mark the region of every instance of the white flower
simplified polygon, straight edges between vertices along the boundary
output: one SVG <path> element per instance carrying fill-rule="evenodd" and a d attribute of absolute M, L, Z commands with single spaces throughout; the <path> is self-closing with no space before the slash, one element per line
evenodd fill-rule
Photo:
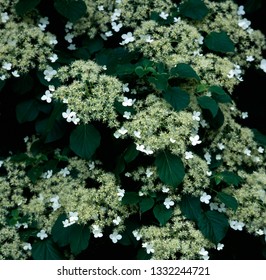
<path fill-rule="evenodd" d="M 200 121 L 200 118 L 201 112 L 195 111 L 193 111 L 192 119 L 198 121 Z"/>
<path fill-rule="evenodd" d="M 111 20 L 112 22 L 118 20 L 121 15 L 121 9 L 115 9 L 113 15 L 112 13 Z"/>
<path fill-rule="evenodd" d="M 217 145 L 218 149 L 223 150 L 225 147 L 223 143 L 217 143 Z"/>
<path fill-rule="evenodd" d="M 262 59 L 259 66 L 266 74 L 266 59 Z"/>
<path fill-rule="evenodd" d="M 6 70 L 11 70 L 12 66 L 12 63 L 11 63 L 4 61 L 2 65 L 2 68 Z"/>
<path fill-rule="evenodd" d="M 5 79 L 6 81 L 6 76 L 5 75 L 1 75 L 0 78 L 0 80 L 4 81 Z"/>
<path fill-rule="evenodd" d="M 216 248 L 218 251 L 223 249 L 224 248 L 224 244 L 218 243 Z"/>
<path fill-rule="evenodd" d="M 129 83 L 126 83 L 122 85 L 122 88 L 123 92 L 129 92 L 130 91 L 129 86 L 128 88 Z"/>
<path fill-rule="evenodd" d="M 163 203 L 167 209 L 170 209 L 171 206 L 174 206 L 174 202 L 175 201 L 171 200 L 171 198 L 165 198 L 164 203 Z"/>
<path fill-rule="evenodd" d="M 171 143 L 175 143 L 177 141 L 175 139 L 171 138 L 169 139 Z"/>
<path fill-rule="evenodd" d="M 9 19 L 9 16 L 7 12 L 3 12 L 5 13 L 1 13 L 1 19 L 2 23 L 6 23 Z"/>
<path fill-rule="evenodd" d="M 251 22 L 252 21 L 250 21 L 245 18 L 238 21 L 238 26 L 242 28 L 244 30 L 248 29 L 249 25 L 250 27 Z"/>
<path fill-rule="evenodd" d="M 200 198 L 200 201 L 204 203 L 209 204 L 211 197 L 211 195 L 209 195 L 205 192 L 204 191 Z"/>
<path fill-rule="evenodd" d="M 0 168 L 1 168 L 4 162 L 5 161 L 0 160 Z"/>
<path fill-rule="evenodd" d="M 258 150 L 259 153 L 263 153 L 264 152 L 264 148 L 263 147 L 259 147 Z"/>
<path fill-rule="evenodd" d="M 221 154 L 217 154 L 215 158 L 217 159 L 215 160 L 221 160 L 222 159 L 222 155 Z"/>
<path fill-rule="evenodd" d="M 104 6 L 102 5 L 100 5 L 97 7 L 99 11 L 104 11 Z"/>
<path fill-rule="evenodd" d="M 106 37 L 110 37 L 114 35 L 113 34 L 112 31 L 108 31 L 104 33 Z"/>
<path fill-rule="evenodd" d="M 131 112 L 125 111 L 124 112 L 123 117 L 127 119 L 130 119 L 131 117 Z"/>
<path fill-rule="evenodd" d="M 93 228 L 92 232 L 95 238 L 101 238 L 103 235 L 102 230 L 98 225 L 94 225 L 92 226 Z"/>
<path fill-rule="evenodd" d="M 235 64 L 234 67 L 234 69 L 231 69 L 228 74 L 227 77 L 230 78 L 236 77 L 239 81 L 243 81 L 243 80 L 241 76 L 242 70 L 241 71 L 240 66 Z"/>
<path fill-rule="evenodd" d="M 59 202 L 59 196 L 57 195 L 53 197 L 50 199 L 50 203 L 51 201 L 53 203 L 52 207 L 54 211 L 55 211 L 61 207 L 61 204 Z"/>
<path fill-rule="evenodd" d="M 136 239 L 138 242 L 142 237 L 142 236 L 139 232 L 138 230 L 134 230 L 132 233 L 133 235 Z"/>
<path fill-rule="evenodd" d="M 120 216 L 117 216 L 114 220 L 113 218 L 113 223 L 116 225 L 120 225 L 118 224 L 122 221 L 121 220 Z"/>
<path fill-rule="evenodd" d="M 11 72 L 14 77 L 20 77 L 20 75 L 16 69 L 15 71 L 13 71 Z"/>
<path fill-rule="evenodd" d="M 204 43 L 204 37 L 202 36 L 200 36 L 196 41 L 201 45 Z"/>
<path fill-rule="evenodd" d="M 203 128 L 208 127 L 208 122 L 207 124 L 206 119 L 205 121 L 204 119 L 200 121 L 200 124 Z"/>
<path fill-rule="evenodd" d="M 51 81 L 53 77 L 57 74 L 57 71 L 55 70 L 50 66 L 49 65 L 46 69 L 46 71 L 45 69 L 43 73 L 44 75 L 44 79 L 48 81 L 49 82 Z"/>
<path fill-rule="evenodd" d="M 188 159 L 186 160 L 191 159 L 194 157 L 192 152 L 190 151 L 186 151 L 185 154 L 185 159 Z"/>
<path fill-rule="evenodd" d="M 124 196 L 125 192 L 125 190 L 123 189 L 118 188 L 118 190 L 117 194 L 119 198 L 120 202 Z"/>
<path fill-rule="evenodd" d="M 68 47 L 69 50 L 76 50 L 76 45 L 74 44 L 70 44 Z"/>
<path fill-rule="evenodd" d="M 169 14 L 164 12 L 163 10 L 159 15 L 159 16 L 165 20 L 168 18 Z"/>
<path fill-rule="evenodd" d="M 50 34 L 49 40 L 49 44 L 52 45 L 56 45 L 58 42 L 56 36 L 52 34 Z"/>
<path fill-rule="evenodd" d="M 47 235 L 45 230 L 42 229 L 38 234 L 37 232 L 37 237 L 41 239 L 42 240 L 48 237 L 48 235 Z"/>
<path fill-rule="evenodd" d="M 74 222 L 78 221 L 79 217 L 78 219 L 78 212 L 69 212 L 69 219 L 70 223 L 76 223 Z"/>
<path fill-rule="evenodd" d="M 89 170 L 93 170 L 95 167 L 95 163 L 96 162 L 92 161 L 88 163 L 89 169 Z"/>
<path fill-rule="evenodd" d="M 112 23 L 111 21 L 112 28 L 115 32 L 119 32 L 120 28 L 121 29 L 123 25 L 120 21 L 117 25 L 117 23 L 113 21 Z"/>
<path fill-rule="evenodd" d="M 124 135 L 129 131 L 123 127 L 121 127 L 118 131 L 118 133 L 122 134 L 120 135 Z"/>
<path fill-rule="evenodd" d="M 64 38 L 68 43 L 72 43 L 73 41 L 74 35 L 70 33 L 67 33 L 65 37 Z"/>
<path fill-rule="evenodd" d="M 166 186 L 163 186 L 162 189 L 163 194 L 164 193 L 168 193 L 170 189 Z"/>
<path fill-rule="evenodd" d="M 63 118 L 65 118 L 67 122 L 71 122 L 72 120 L 72 118 L 75 114 L 75 112 L 74 112 L 69 109 L 67 109 L 65 113 L 64 111 L 62 114 Z"/>
<path fill-rule="evenodd" d="M 139 131 L 134 131 L 134 136 L 140 139 L 141 137 L 141 132 Z"/>
<path fill-rule="evenodd" d="M 116 139 L 120 138 L 121 134 L 117 131 L 113 134 Z"/>
<path fill-rule="evenodd" d="M 46 103 L 51 103 L 52 99 L 51 97 L 53 96 L 49 90 L 46 90 L 45 93 L 41 98 L 41 100 L 48 102 Z"/>
<path fill-rule="evenodd" d="M 147 43 L 151 43 L 155 40 L 153 39 L 152 39 L 151 35 L 147 34 L 148 35 L 142 35 L 141 38 L 142 39 Z"/>
<path fill-rule="evenodd" d="M 57 54 L 52 54 L 49 58 L 49 59 L 53 64 L 57 59 L 58 61 L 58 57 Z"/>
<path fill-rule="evenodd" d="M 237 15 L 244 15 L 245 14 L 244 7 L 242 4 L 241 6 L 239 6 L 237 11 Z"/>
<path fill-rule="evenodd" d="M 79 119 L 74 111 L 73 117 L 72 115 L 71 121 L 76 125 L 79 123 L 80 119 L 80 117 Z"/>
<path fill-rule="evenodd" d="M 247 148 L 245 148 L 243 152 L 245 155 L 250 156 L 251 156 L 251 150 Z"/>
<path fill-rule="evenodd" d="M 242 112 L 241 114 L 241 118 L 244 119 L 248 118 L 248 112 Z"/>
<path fill-rule="evenodd" d="M 127 107 L 128 106 L 132 106 L 134 104 L 135 100 L 136 99 L 132 99 L 125 97 L 124 98 L 124 99 L 122 103 L 123 106 Z"/>
<path fill-rule="evenodd" d="M 60 174 L 64 177 L 65 177 L 70 174 L 70 172 L 66 166 L 65 168 L 61 169 L 59 173 Z"/>
<path fill-rule="evenodd" d="M 216 210 L 218 210 L 219 206 L 218 208 L 218 203 L 212 202 L 209 204 L 210 208 L 211 211 Z"/>
<path fill-rule="evenodd" d="M 148 178 L 152 176 L 153 172 L 153 170 L 152 172 L 150 168 L 147 168 L 145 173 L 147 177 Z"/>
<path fill-rule="evenodd" d="M 121 36 L 123 40 L 121 44 L 120 42 L 120 45 L 124 45 L 134 41 L 135 39 L 132 33 L 133 32 L 129 32 L 126 34 L 124 34 Z"/>
<path fill-rule="evenodd" d="M 191 142 L 192 145 L 194 146 L 201 143 L 203 141 L 199 140 L 199 135 L 194 135 L 196 136 L 190 136 L 189 138 Z"/>
<path fill-rule="evenodd" d="M 24 243 L 23 248 L 25 251 L 30 250 L 32 250 L 32 247 L 30 243 Z"/>
<path fill-rule="evenodd" d="M 202 259 L 207 260 L 209 259 L 208 251 L 206 250 L 204 249 L 206 248 L 201 248 L 201 250 L 199 252 L 200 256 L 201 254 Z"/>
<path fill-rule="evenodd" d="M 211 154 L 208 152 L 207 151 L 204 155 L 204 157 L 208 165 L 212 164 L 211 163 Z"/>
<path fill-rule="evenodd" d="M 246 56 L 246 61 L 250 62 L 254 61 L 254 57 L 252 56 Z"/>
<path fill-rule="evenodd" d="M 224 203 L 221 203 L 217 210 L 219 211 L 217 212 L 222 212 L 220 213 L 225 212 L 226 212 L 226 208 Z"/>
<path fill-rule="evenodd" d="M 44 31 L 49 23 L 49 21 L 48 17 L 43 17 L 45 18 L 41 18 L 39 21 L 39 24 L 38 25 L 41 30 Z"/>
<path fill-rule="evenodd" d="M 154 253 L 154 250 L 152 244 L 151 244 L 147 242 L 146 242 L 142 244 L 142 247 L 147 249 L 146 250 L 147 254 Z"/>
<path fill-rule="evenodd" d="M 66 29 L 73 29 L 73 23 L 68 21 L 65 26 Z"/>
<path fill-rule="evenodd" d="M 232 229 L 242 231 L 244 226 L 246 225 L 242 222 L 239 222 L 235 220 L 229 220 L 229 224 Z"/>
<path fill-rule="evenodd" d="M 113 243 L 117 243 L 117 241 L 122 239 L 122 235 L 118 234 L 117 230 L 116 232 L 115 230 L 113 233 L 109 235 L 109 236 Z"/>
<path fill-rule="evenodd" d="M 53 173 L 53 170 L 49 170 L 47 171 L 42 174 L 42 178 L 47 179 L 51 178 Z"/>

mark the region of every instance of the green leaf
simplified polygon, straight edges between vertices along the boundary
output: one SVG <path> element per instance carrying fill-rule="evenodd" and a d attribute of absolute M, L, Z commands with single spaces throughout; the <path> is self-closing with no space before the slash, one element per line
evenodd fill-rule
<path fill-rule="evenodd" d="M 17 119 L 19 123 L 29 122 L 35 120 L 39 114 L 38 101 L 34 99 L 29 99 L 20 103 L 16 106 L 16 113 Z"/>
<path fill-rule="evenodd" d="M 234 52 L 235 46 L 233 42 L 227 34 L 226 32 L 222 31 L 220 32 L 212 32 L 207 35 L 204 41 L 205 44 L 209 50 L 217 52 L 226 53 L 230 52 Z"/>
<path fill-rule="evenodd" d="M 224 103 L 228 103 L 232 102 L 232 100 L 230 96 L 219 86 L 214 85 L 209 87 L 209 90 L 212 94 L 213 99 L 217 101 L 217 102 Z"/>
<path fill-rule="evenodd" d="M 154 85 L 157 90 L 162 91 L 167 89 L 168 85 L 168 81 L 169 75 L 165 73 L 161 73 L 163 74 L 157 74 L 152 77 L 149 77 L 148 80 L 150 83 Z"/>
<path fill-rule="evenodd" d="M 244 180 L 241 177 L 234 173 L 229 171 L 224 171 L 220 173 L 218 173 L 218 175 L 221 179 L 223 181 L 229 185 L 239 186 L 238 185 Z M 217 181 L 216 182 L 217 184 Z"/>
<path fill-rule="evenodd" d="M 42 240 L 32 244 L 32 256 L 34 260 L 62 260 L 62 257 L 60 252 L 57 248 L 54 242 L 49 238 Z"/>
<path fill-rule="evenodd" d="M 58 13 L 59 13 L 68 19 L 70 22 L 74 23 L 82 17 L 87 13 L 87 7 L 83 0 L 55 0 L 54 5 L 54 6 Z"/>
<path fill-rule="evenodd" d="M 197 221 L 202 212 L 201 205 L 199 197 L 195 197 L 190 195 L 183 195 L 181 199 L 180 206 L 181 211 L 184 216 L 188 219 L 192 220 L 193 221 Z"/>
<path fill-rule="evenodd" d="M 136 144 L 134 143 L 130 143 L 132 144 L 129 144 L 124 154 L 124 159 L 127 163 L 131 162 L 138 156 L 139 152 L 140 151 L 136 150 Z"/>
<path fill-rule="evenodd" d="M 26 13 L 31 11 L 42 1 L 40 0 L 19 0 L 15 6 L 15 8 L 17 15 L 22 16 L 26 14 Z"/>
<path fill-rule="evenodd" d="M 141 199 L 139 196 L 140 195 L 136 192 L 125 192 L 125 193 L 122 199 L 122 203 L 126 205 L 131 205 L 139 203 Z"/>
<path fill-rule="evenodd" d="M 206 109 L 210 111 L 213 117 L 215 117 L 217 115 L 219 107 L 218 106 L 217 102 L 215 100 L 208 96 L 202 96 L 197 98 L 198 103 L 202 109 Z"/>
<path fill-rule="evenodd" d="M 135 72 L 140 78 L 144 76 L 146 73 L 144 70 L 145 69 L 141 66 L 137 66 L 135 69 Z"/>
<path fill-rule="evenodd" d="M 70 235 L 70 244 L 71 252 L 75 255 L 79 254 L 79 253 L 87 248 L 89 244 L 90 234 L 90 230 L 88 226 L 75 224 L 71 226 L 70 225 L 71 230 Z"/>
<path fill-rule="evenodd" d="M 139 203 L 140 207 L 140 211 L 143 213 L 151 209 L 154 205 L 154 199 L 150 197 L 144 197 L 144 199 L 143 197 Z"/>
<path fill-rule="evenodd" d="M 67 227 L 64 228 L 63 223 L 67 218 L 67 215 L 65 214 L 61 214 L 57 219 L 55 223 L 52 228 L 51 234 L 54 241 L 55 242 L 61 247 L 63 247 L 69 244 L 70 242 L 70 238 L 71 226 Z"/>
<path fill-rule="evenodd" d="M 12 89 L 15 93 L 19 94 L 23 94 L 30 91 L 33 88 L 34 82 L 33 78 L 29 75 L 24 75 L 14 80 L 14 82 L 12 84 Z"/>
<path fill-rule="evenodd" d="M 198 220 L 198 226 L 203 235 L 207 238 L 212 242 L 216 244 L 220 242 L 225 236 L 227 232 L 229 225 L 227 217 L 223 214 L 216 211 L 208 211 L 203 213 L 202 214 Z"/>
<path fill-rule="evenodd" d="M 190 101 L 190 96 L 187 92 L 183 90 L 178 87 L 168 87 L 163 96 L 166 101 L 171 104 L 173 108 L 177 111 L 180 111 L 184 109 L 189 105 Z"/>
<path fill-rule="evenodd" d="M 254 139 L 257 143 L 261 145 L 266 146 L 266 135 L 265 135 L 258 130 L 256 129 L 252 129 L 253 135 L 254 135 Z"/>
<path fill-rule="evenodd" d="M 101 139 L 101 136 L 97 129 L 92 125 L 90 124 L 83 124 L 85 125 L 80 125 L 75 128 L 72 132 L 70 136 L 70 147 L 72 151 L 73 151 L 79 156 L 86 159 L 90 159 L 95 152 L 98 147 L 99 147 Z"/>
<path fill-rule="evenodd" d="M 235 197 L 232 196 L 224 192 L 218 192 L 218 194 L 217 195 L 221 202 L 223 203 L 229 208 L 234 209 L 232 210 L 236 211 L 238 207 L 238 203 Z"/>
<path fill-rule="evenodd" d="M 209 10 L 202 0 L 185 0 L 180 6 L 180 10 L 179 8 L 181 15 L 196 20 L 200 20 L 204 18 L 208 13 Z"/>
<path fill-rule="evenodd" d="M 158 204 L 153 208 L 153 212 L 155 217 L 159 222 L 161 226 L 164 226 L 171 217 L 173 212 L 173 209 L 168 209 L 162 204 Z"/>
<path fill-rule="evenodd" d="M 218 111 L 215 117 L 213 118 L 207 118 L 207 121 L 209 121 L 210 125 L 213 129 L 218 129 L 223 125 L 224 121 L 224 117 L 223 113 L 219 107 L 218 106 Z"/>
<path fill-rule="evenodd" d="M 168 151 L 162 151 L 157 155 L 155 160 L 155 164 L 157 168 L 157 172 L 159 177 L 164 184 L 174 187 L 176 187 L 182 182 L 185 175 L 185 172 L 183 163 L 181 159 L 177 156 L 172 154 Z"/>
<path fill-rule="evenodd" d="M 199 76 L 197 74 L 193 68 L 188 64 L 184 63 L 180 63 L 175 66 L 175 67 L 170 70 L 170 74 L 173 76 L 176 76 L 180 78 L 193 78 L 197 80 L 200 80 Z"/>

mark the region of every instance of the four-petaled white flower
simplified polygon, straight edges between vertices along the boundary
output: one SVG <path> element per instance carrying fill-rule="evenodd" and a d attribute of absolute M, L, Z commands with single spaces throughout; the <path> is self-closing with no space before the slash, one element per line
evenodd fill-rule
<path fill-rule="evenodd" d="M 124 118 L 129 119 L 131 118 L 131 112 L 125 111 L 123 115 Z"/>
<path fill-rule="evenodd" d="M 245 148 L 243 152 L 245 155 L 250 156 L 251 156 L 251 150 L 247 148 Z"/>
<path fill-rule="evenodd" d="M 64 38 L 68 43 L 72 43 L 73 41 L 74 35 L 70 33 L 67 33 Z"/>
<path fill-rule="evenodd" d="M 237 14 L 237 15 L 241 15 L 240 16 L 245 14 L 244 7 L 245 6 L 241 5 L 238 7 Z"/>
<path fill-rule="evenodd" d="M 125 190 L 120 188 L 118 188 L 118 190 L 117 194 L 119 198 L 117 198 L 121 201 L 124 196 L 125 192 Z"/>
<path fill-rule="evenodd" d="M 112 23 L 111 21 L 112 28 L 115 32 L 119 32 L 120 28 L 121 29 L 123 25 L 120 21 L 117 25 L 117 23 L 113 21 Z"/>
<path fill-rule="evenodd" d="M 55 211 L 61 207 L 61 204 L 59 202 L 59 196 L 57 195 L 53 197 L 50 199 L 50 202 L 54 203 L 52 205 L 53 210 Z"/>
<path fill-rule="evenodd" d="M 23 248 L 25 251 L 30 250 L 28 251 L 32 250 L 32 247 L 30 243 L 24 243 Z"/>
<path fill-rule="evenodd" d="M 49 58 L 49 59 L 53 64 L 57 59 L 58 61 L 58 55 L 56 54 L 52 54 Z"/>
<path fill-rule="evenodd" d="M 199 252 L 200 256 L 201 254 L 202 259 L 207 260 L 209 259 L 209 255 L 207 254 L 209 254 L 207 250 L 204 249 L 206 248 L 201 248 L 201 250 Z"/>
<path fill-rule="evenodd" d="M 159 15 L 162 19 L 167 20 L 167 19 L 169 15 L 169 14 L 164 12 L 163 10 Z"/>
<path fill-rule="evenodd" d="M 51 92 L 48 90 L 46 90 L 45 93 L 41 98 L 41 100 L 48 102 L 46 103 L 51 103 L 52 99 L 52 95 L 53 96 Z"/>
<path fill-rule="evenodd" d="M 241 222 L 234 220 L 229 220 L 229 224 L 232 229 L 242 231 L 244 226 L 246 225 L 242 222 Z"/>
<path fill-rule="evenodd" d="M 195 111 L 193 111 L 192 119 L 198 121 L 200 121 L 200 118 L 201 112 Z"/>
<path fill-rule="evenodd" d="M 93 225 L 92 228 L 93 228 L 92 232 L 95 238 L 101 238 L 103 235 L 101 227 L 98 225 Z"/>
<path fill-rule="evenodd" d="M 43 173 L 41 177 L 45 179 L 47 179 L 51 178 L 53 174 L 53 170 L 47 170 L 47 171 Z"/>
<path fill-rule="evenodd" d="M 150 168 L 147 168 L 145 173 L 147 177 L 148 178 L 152 176 L 153 172 Z"/>
<path fill-rule="evenodd" d="M 44 31 L 49 23 L 49 21 L 48 17 L 42 17 L 44 18 L 40 18 L 39 23 L 38 25 L 41 30 Z"/>
<path fill-rule="evenodd" d="M 64 177 L 65 177 L 70 174 L 70 172 L 66 166 L 65 168 L 61 169 L 59 173 L 60 174 Z"/>
<path fill-rule="evenodd" d="M 171 200 L 171 198 L 165 198 L 164 203 L 163 203 L 167 209 L 170 209 L 171 206 L 174 206 L 174 202 L 175 201 Z"/>
<path fill-rule="evenodd" d="M 166 186 L 164 185 L 162 188 L 162 192 L 164 193 L 168 193 L 170 189 Z"/>
<path fill-rule="evenodd" d="M 223 150 L 225 147 L 223 143 L 217 143 L 217 145 L 218 149 Z"/>
<path fill-rule="evenodd" d="M 211 154 L 208 152 L 207 151 L 204 155 L 204 157 L 208 165 L 212 164 L 211 163 Z"/>
<path fill-rule="evenodd" d="M 9 16 L 7 12 L 3 12 L 5 13 L 1 13 L 1 19 L 2 23 L 6 23 L 9 19 Z"/>
<path fill-rule="evenodd" d="M 10 71 L 12 67 L 12 63 L 6 62 L 7 61 L 3 62 L 2 67 L 4 69 L 9 71 L 9 69 Z"/>
<path fill-rule="evenodd" d="M 142 244 L 142 247 L 146 249 L 147 254 L 149 254 L 154 253 L 154 249 L 152 244 L 150 243 L 146 242 Z"/>
<path fill-rule="evenodd" d="M 41 239 L 42 240 L 48 237 L 48 236 L 45 230 L 43 228 L 38 234 L 37 232 L 37 237 Z"/>
<path fill-rule="evenodd" d="M 65 113 L 64 111 L 62 114 L 63 118 L 65 118 L 67 122 L 74 122 L 72 123 L 76 124 L 81 120 L 77 117 L 76 112 L 74 112 L 69 109 L 67 109 Z"/>
<path fill-rule="evenodd" d="M 118 224 L 122 221 L 121 220 L 120 216 L 117 216 L 114 220 L 113 218 L 113 223 L 116 225 L 120 225 Z"/>
<path fill-rule="evenodd" d="M 134 230 L 132 233 L 133 235 L 136 239 L 138 242 L 142 237 L 142 236 L 138 230 Z"/>
<path fill-rule="evenodd" d="M 124 34 L 121 36 L 123 40 L 121 44 L 120 42 L 120 45 L 124 45 L 134 41 L 135 39 L 135 38 L 132 33 L 133 32 L 129 32 L 125 34 Z"/>
<path fill-rule="evenodd" d="M 136 99 L 132 99 L 125 97 L 124 98 L 124 99 L 122 103 L 122 104 L 124 107 L 131 106 L 134 104 L 135 100 Z"/>
<path fill-rule="evenodd" d="M 205 192 L 204 191 L 200 198 L 200 201 L 204 203 L 209 204 L 211 197 L 211 195 L 209 195 Z"/>
<path fill-rule="evenodd" d="M 141 132 L 139 131 L 134 131 L 134 136 L 140 139 L 141 137 Z"/>
<path fill-rule="evenodd" d="M 120 241 L 122 239 L 122 235 L 120 235 L 117 231 L 114 231 L 113 233 L 109 235 L 109 236 L 113 243 L 117 243 L 119 239 Z"/>
<path fill-rule="evenodd" d="M 264 152 L 264 148 L 263 147 L 259 147 L 258 150 L 259 153 L 263 153 Z"/>
<path fill-rule="evenodd" d="M 44 79 L 48 81 L 49 83 L 57 73 L 56 69 L 55 71 L 51 66 L 49 66 L 44 70 L 43 75 L 44 73 Z"/>
<path fill-rule="evenodd" d="M 246 61 L 250 62 L 254 61 L 254 57 L 252 56 L 246 56 Z"/>
<path fill-rule="evenodd" d="M 190 140 L 192 145 L 194 146 L 201 143 L 202 141 L 198 139 L 200 138 L 199 135 L 194 135 L 196 136 L 190 136 L 189 139 Z"/>
<path fill-rule="evenodd" d="M 250 27 L 251 22 L 252 21 L 250 21 L 245 18 L 238 21 L 238 26 L 245 30 L 248 29 L 249 25 Z"/>
<path fill-rule="evenodd" d="M 241 114 L 241 118 L 244 119 L 248 118 L 248 112 L 242 112 Z"/>
<path fill-rule="evenodd" d="M 186 151 L 185 154 L 185 159 L 188 159 L 186 160 L 191 159 L 194 157 L 192 152 L 190 151 Z"/>
<path fill-rule="evenodd" d="M 11 72 L 14 77 L 20 77 L 20 75 L 16 69 L 15 71 L 13 71 Z"/>

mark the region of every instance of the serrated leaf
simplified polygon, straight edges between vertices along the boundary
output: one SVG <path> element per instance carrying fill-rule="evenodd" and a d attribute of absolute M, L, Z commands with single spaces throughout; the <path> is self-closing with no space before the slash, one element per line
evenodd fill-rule
<path fill-rule="evenodd" d="M 29 122 L 35 120 L 39 114 L 38 101 L 34 99 L 29 99 L 20 103 L 16 106 L 16 113 L 17 119 L 19 123 Z"/>
<path fill-rule="evenodd" d="M 229 208 L 234 209 L 232 210 L 236 211 L 238 207 L 238 203 L 235 197 L 232 196 L 224 192 L 218 192 L 218 194 L 217 195 L 221 202 L 225 204 L 225 206 L 227 206 Z"/>
<path fill-rule="evenodd" d="M 197 74 L 193 68 L 188 64 L 184 63 L 180 63 L 175 66 L 175 67 L 170 70 L 170 74 L 173 76 L 176 76 L 180 78 L 193 78 L 197 80 L 200 80 L 199 76 Z"/>
<path fill-rule="evenodd" d="M 208 13 L 209 10 L 202 0 L 185 0 L 180 6 L 179 10 L 180 10 L 181 15 L 196 20 L 200 20 L 204 18 Z"/>
<path fill-rule="evenodd" d="M 215 100 L 208 96 L 202 96 L 197 98 L 198 103 L 202 109 L 206 109 L 210 111 L 213 117 L 213 118 L 217 115 L 219 107 L 218 106 L 217 102 Z"/>
<path fill-rule="evenodd" d="M 26 13 L 31 11 L 39 4 L 41 0 L 19 0 L 15 6 L 15 8 L 17 15 L 22 16 L 26 14 Z"/>
<path fill-rule="evenodd" d="M 125 192 L 125 193 L 122 199 L 122 203 L 126 205 L 131 205 L 139 203 L 139 201 L 142 199 L 138 196 L 140 195 L 136 192 Z"/>
<path fill-rule="evenodd" d="M 153 198 L 149 197 L 144 197 L 144 199 L 143 197 L 139 203 L 140 209 L 140 211 L 143 213 L 151 209 L 154 205 L 154 203 L 155 203 Z"/>
<path fill-rule="evenodd" d="M 232 101 L 231 97 L 219 86 L 214 85 L 209 87 L 209 90 L 212 94 L 213 99 L 217 101 L 217 102 L 224 103 L 228 103 Z"/>
<path fill-rule="evenodd" d="M 61 260 L 63 259 L 60 252 L 57 248 L 55 243 L 49 238 L 42 240 L 32 244 L 32 256 L 34 260 Z"/>
<path fill-rule="evenodd" d="M 222 31 L 220 32 L 212 32 L 208 34 L 205 38 L 204 43 L 207 47 L 209 50 L 217 52 L 226 53 L 230 52 L 234 52 L 235 46 L 233 42 L 227 34 L 226 32 Z"/>
<path fill-rule="evenodd" d="M 87 7 L 84 1 L 82 0 L 55 0 L 54 5 L 54 6 L 58 13 L 59 13 L 65 17 L 71 22 L 74 23 L 82 17 L 87 13 Z"/>
<path fill-rule="evenodd" d="M 197 222 L 197 224 L 200 230 L 204 236 L 212 242 L 216 244 L 218 244 L 225 236 L 227 232 L 229 225 L 227 217 L 223 214 L 216 211 L 208 211 L 203 213 L 202 213 Z"/>
<path fill-rule="evenodd" d="M 153 208 L 153 212 L 155 217 L 159 222 L 161 226 L 164 226 L 168 221 L 171 217 L 173 212 L 173 209 L 168 209 L 162 204 L 158 204 Z"/>
<path fill-rule="evenodd" d="M 72 151 L 73 151 L 79 156 L 86 159 L 90 159 L 95 152 L 98 147 L 99 147 L 101 140 L 101 136 L 97 129 L 92 125 L 90 124 L 83 124 L 85 125 L 80 125 L 75 128 L 72 132 L 70 136 L 70 147 Z"/>
<path fill-rule="evenodd" d="M 164 92 L 163 96 L 166 101 L 171 104 L 173 108 L 177 111 L 180 111 L 184 109 L 189 105 L 190 101 L 190 96 L 187 92 L 183 90 L 178 87 L 168 87 L 166 91 Z"/>
<path fill-rule="evenodd" d="M 195 197 L 190 195 L 185 195 L 181 197 L 180 208 L 182 213 L 186 218 L 191 220 L 193 221 L 197 221 L 202 211 L 201 205 L 199 197 Z"/>
<path fill-rule="evenodd" d="M 183 163 L 181 159 L 177 156 L 172 154 L 168 151 L 162 151 L 157 155 L 155 160 L 155 164 L 157 168 L 157 172 L 159 177 L 164 184 L 174 187 L 176 187 L 182 182 L 185 175 L 185 172 Z"/>

